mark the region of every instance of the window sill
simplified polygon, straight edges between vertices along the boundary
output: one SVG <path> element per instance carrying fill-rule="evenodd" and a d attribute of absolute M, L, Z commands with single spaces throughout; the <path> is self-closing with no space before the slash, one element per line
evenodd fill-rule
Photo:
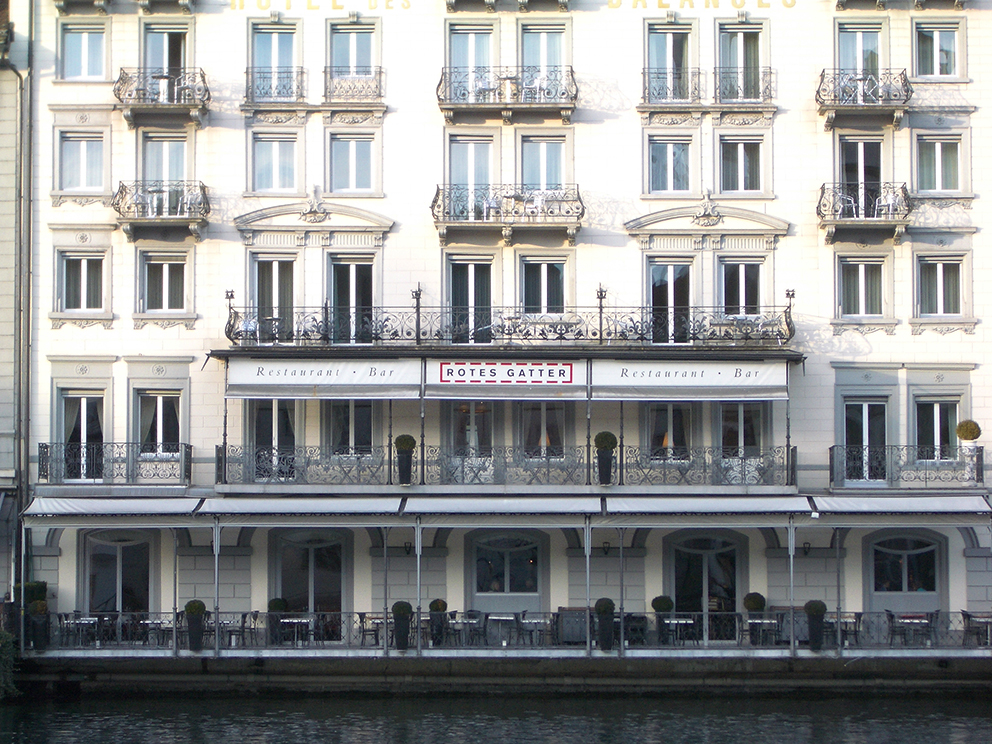
<path fill-rule="evenodd" d="M 91 78 L 69 79 L 58 78 L 51 81 L 53 85 L 106 85 L 115 83 L 116 79 Z"/>
<path fill-rule="evenodd" d="M 760 199 L 765 200 L 775 199 L 774 194 L 766 191 L 731 191 L 729 192 L 719 192 L 718 196 L 720 199 L 739 200 L 745 200 L 749 199 L 754 200 Z"/>
<path fill-rule="evenodd" d="M 840 335 L 847 331 L 855 331 L 864 335 L 878 331 L 883 331 L 888 335 L 894 335 L 896 326 L 900 323 L 897 319 L 880 316 L 844 316 L 846 317 L 831 320 L 830 323 L 833 328 L 834 335 Z"/>
<path fill-rule="evenodd" d="M 82 328 L 98 325 L 102 325 L 106 329 L 110 329 L 113 323 L 114 317 L 113 313 L 98 311 L 79 311 L 75 312 L 57 311 L 49 314 L 53 329 L 58 329 L 68 324 Z"/>
<path fill-rule="evenodd" d="M 188 330 L 193 330 L 198 316 L 194 313 L 176 312 L 167 312 L 133 313 L 132 317 L 134 322 L 135 331 L 143 328 L 147 325 L 152 325 L 164 328 L 169 328 L 179 326 L 183 326 Z"/>
<path fill-rule="evenodd" d="M 642 194 L 641 198 L 644 200 L 676 200 L 697 201 L 703 198 L 701 192 L 697 191 L 668 191 L 664 192 L 647 192 Z"/>
<path fill-rule="evenodd" d="M 920 335 L 926 331 L 932 331 L 944 335 L 957 331 L 962 331 L 966 334 L 973 335 L 978 322 L 976 318 L 957 315 L 916 317 L 910 320 L 910 327 L 913 336 Z"/>
<path fill-rule="evenodd" d="M 384 192 L 377 190 L 370 190 L 366 191 L 334 191 L 326 192 L 322 195 L 326 198 L 344 199 L 349 198 L 369 199 L 372 198 L 384 198 Z"/>
<path fill-rule="evenodd" d="M 258 191 L 250 190 L 243 192 L 242 196 L 246 198 L 308 198 L 309 195 L 305 192 L 289 190 L 283 191 L 278 190 L 266 191 Z"/>

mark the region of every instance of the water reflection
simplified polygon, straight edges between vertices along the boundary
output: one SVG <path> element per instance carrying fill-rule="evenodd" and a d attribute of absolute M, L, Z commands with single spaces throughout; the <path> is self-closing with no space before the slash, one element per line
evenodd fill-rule
<path fill-rule="evenodd" d="M 629 742 L 664 742 L 668 744 L 737 744 L 743 741 L 764 741 L 779 744 L 868 744 L 915 741 L 930 744 L 988 744 L 992 739 L 992 704 L 989 699 L 930 698 L 818 698 L 814 700 L 733 698 L 693 699 L 671 698 L 538 698 L 496 697 L 347 699 L 316 697 L 305 700 L 231 700 L 177 699 L 118 701 L 105 700 L 0 708 L 0 741 L 21 744 L 110 744 L 138 742 L 165 744 L 288 744 L 322 742 L 346 744 L 458 744 L 527 742 L 541 744 L 625 744 Z"/>

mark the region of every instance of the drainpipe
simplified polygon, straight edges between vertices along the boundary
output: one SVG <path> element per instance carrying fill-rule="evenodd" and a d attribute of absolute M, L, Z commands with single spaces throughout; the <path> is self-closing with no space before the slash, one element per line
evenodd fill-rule
<path fill-rule="evenodd" d="M 796 656 L 796 641 L 795 634 L 796 630 L 795 619 L 794 569 L 795 547 L 796 542 L 795 533 L 794 514 L 789 514 L 788 533 L 789 574 L 790 636 L 790 656 Z"/>
<path fill-rule="evenodd" d="M 584 528 L 585 577 L 585 603 L 584 616 L 586 640 L 586 648 L 587 656 L 591 656 L 591 642 L 589 608 L 591 603 L 590 570 L 591 536 L 591 517 L 587 514 L 584 519 L 585 523 Z"/>
<path fill-rule="evenodd" d="M 20 618 L 19 625 L 20 647 L 20 654 L 23 659 L 26 640 L 24 622 L 25 615 L 24 598 L 26 575 L 26 565 L 27 529 L 21 520 L 21 546 L 20 585 L 21 589 L 20 594 Z"/>

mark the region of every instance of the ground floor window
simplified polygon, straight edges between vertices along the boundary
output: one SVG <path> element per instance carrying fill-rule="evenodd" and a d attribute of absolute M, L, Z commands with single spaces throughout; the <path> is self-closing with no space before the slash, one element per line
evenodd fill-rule
<path fill-rule="evenodd" d="M 332 532 L 305 530 L 285 533 L 278 538 L 278 561 L 279 595 L 287 601 L 287 611 L 303 613 L 314 612 L 337 613 L 342 611 L 343 545 L 339 536 Z"/>
<path fill-rule="evenodd" d="M 148 612 L 150 595 L 150 539 L 140 532 L 112 530 L 93 533 L 86 538 L 86 601 L 89 613 L 136 612 Z"/>
<path fill-rule="evenodd" d="M 486 612 L 542 612 L 541 591 L 542 575 L 546 570 L 547 546 L 539 533 L 522 532 L 488 532 L 469 537 L 467 557 L 471 556 L 468 576 L 473 597 L 470 608 Z"/>

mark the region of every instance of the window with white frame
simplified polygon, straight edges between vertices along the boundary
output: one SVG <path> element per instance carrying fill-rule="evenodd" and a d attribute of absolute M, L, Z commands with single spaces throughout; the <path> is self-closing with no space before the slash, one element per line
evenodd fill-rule
<path fill-rule="evenodd" d="M 663 137 L 649 137 L 648 143 L 649 151 L 649 178 L 648 191 L 652 194 L 663 194 L 675 192 L 687 192 L 690 187 L 689 164 L 690 143 L 688 139 L 675 139 Z"/>
<path fill-rule="evenodd" d="M 883 315 L 883 261 L 853 258 L 842 258 L 840 264 L 840 313 L 844 316 L 856 316 Z"/>
<path fill-rule="evenodd" d="M 761 403 L 722 403 L 721 408 L 721 441 L 723 449 L 723 457 L 728 458 L 742 457 L 753 458 L 760 456 L 761 447 L 762 407 Z"/>
<path fill-rule="evenodd" d="M 919 192 L 936 191 L 960 191 L 960 137 L 918 136 L 917 141 L 917 187 Z"/>
<path fill-rule="evenodd" d="M 917 23 L 916 28 L 916 76 L 948 77 L 960 77 L 958 45 L 959 27 L 957 23 L 951 23 Z"/>
<path fill-rule="evenodd" d="M 757 315 L 760 311 L 760 277 L 761 263 L 754 261 L 729 260 L 722 262 L 724 311 L 728 315 Z"/>
<path fill-rule="evenodd" d="M 958 257 L 929 257 L 921 256 L 918 260 L 918 302 L 920 315 L 958 315 L 962 313 L 962 259 Z"/>
<path fill-rule="evenodd" d="M 298 139 L 294 133 L 256 133 L 253 137 L 252 145 L 253 155 L 253 168 L 252 189 L 257 192 L 292 192 L 297 190 L 296 166 L 297 162 L 296 148 Z"/>
<path fill-rule="evenodd" d="M 565 298 L 565 263 L 561 260 L 527 259 L 522 263 L 522 286 L 523 312 L 534 314 L 548 313 L 559 314 L 564 312 Z"/>
<path fill-rule="evenodd" d="M 286 340 L 292 339 L 295 297 L 295 256 L 283 254 L 253 256 L 251 262 L 252 270 L 250 292 L 252 302 L 258 313 L 258 329 L 259 339 L 263 341 Z"/>
<path fill-rule="evenodd" d="M 749 101 L 761 100 L 763 96 L 761 66 L 761 28 L 756 26 L 728 25 L 720 27 L 719 38 L 719 66 L 717 70 L 717 97 L 720 102 Z"/>
<path fill-rule="evenodd" d="M 490 343 L 492 339 L 492 279 L 493 271 L 492 262 L 481 257 L 462 259 L 450 258 L 449 263 L 449 274 L 451 325 L 452 341 L 456 343 Z"/>
<path fill-rule="evenodd" d="M 648 439 L 651 459 L 688 459 L 691 440 L 691 408 L 689 403 L 651 403 L 647 409 Z"/>
<path fill-rule="evenodd" d="M 375 138 L 372 133 L 355 134 L 331 133 L 329 140 L 329 153 L 330 167 L 329 171 L 330 189 L 333 193 L 368 192 L 373 191 L 373 154 Z"/>
<path fill-rule="evenodd" d="M 352 23 L 343 24 L 335 23 L 330 26 L 330 57 L 332 78 L 357 77 L 367 77 L 373 74 L 373 60 L 375 52 L 375 26 L 370 24 Z"/>
<path fill-rule="evenodd" d="M 740 192 L 759 192 L 763 189 L 762 180 L 761 139 L 744 139 L 733 137 L 720 137 L 720 177 L 721 191 L 725 193 Z"/>
<path fill-rule="evenodd" d="M 368 454 L 372 453 L 373 437 L 373 402 L 369 400 L 336 400 L 325 401 L 324 420 L 326 429 L 325 434 L 332 452 L 339 455 L 358 454 Z"/>
<path fill-rule="evenodd" d="M 530 191 L 561 189 L 565 178 L 565 156 L 566 144 L 564 136 L 524 136 L 521 142 L 521 172 L 523 188 Z"/>
<path fill-rule="evenodd" d="M 171 390 L 165 391 L 147 391 L 137 392 L 137 433 L 142 456 L 179 454 L 180 432 L 180 392 Z"/>
<path fill-rule="evenodd" d="M 153 313 L 162 312 L 181 312 L 185 310 L 187 302 L 186 281 L 186 267 L 187 257 L 185 253 L 166 253 L 144 252 L 140 255 L 141 275 L 139 302 L 139 312 Z"/>
<path fill-rule="evenodd" d="M 92 192 L 102 192 L 104 188 L 104 135 L 99 132 L 72 132 L 62 131 L 59 138 L 60 148 L 59 188 L 63 191 Z"/>
<path fill-rule="evenodd" d="M 255 101 L 293 101 L 303 98 L 303 77 L 300 70 L 296 67 L 296 26 L 284 24 L 257 24 L 252 27 L 252 51 L 248 96 Z"/>
<path fill-rule="evenodd" d="M 103 311 L 105 307 L 105 254 L 79 254 L 71 252 L 64 252 L 59 254 L 60 266 L 60 287 L 58 309 L 65 312 L 94 312 Z"/>
<path fill-rule="evenodd" d="M 562 401 L 526 401 L 519 404 L 519 420 L 520 442 L 524 449 L 524 456 L 530 458 L 552 457 L 557 458 L 564 456 L 564 442 L 566 422 L 566 404 Z"/>
<path fill-rule="evenodd" d="M 332 324 L 331 331 L 333 343 L 370 343 L 373 339 L 373 265 L 371 256 L 330 256 L 330 279 L 329 296 L 332 313 Z"/>
<path fill-rule="evenodd" d="M 255 399 L 246 401 L 248 410 L 246 422 L 250 450 L 253 455 L 255 482 L 291 480 L 296 478 L 296 460 L 297 432 L 298 426 L 296 401 L 281 399 Z"/>
<path fill-rule="evenodd" d="M 101 25 L 73 25 L 62 26 L 61 43 L 61 56 L 60 75 L 62 80 L 102 80 L 106 78 L 105 67 L 105 28 Z"/>
<path fill-rule="evenodd" d="M 654 343 L 686 343 L 689 339 L 690 330 L 691 264 L 686 261 L 677 262 L 658 259 L 651 262 L 648 268 L 648 292 L 652 315 L 652 339 Z"/>
<path fill-rule="evenodd" d="M 652 24 L 648 26 L 647 49 L 647 68 L 645 84 L 645 102 L 650 103 L 658 103 L 689 100 L 692 92 L 689 63 L 690 37 L 690 29 L 686 27 L 673 27 L 669 24 Z"/>
<path fill-rule="evenodd" d="M 61 441 L 65 447 L 64 466 L 64 476 L 68 479 L 92 480 L 102 478 L 104 470 L 104 455 L 103 446 L 105 439 L 105 390 L 89 390 L 81 391 L 63 390 L 60 397 L 61 429 Z"/>
<path fill-rule="evenodd" d="M 927 460 L 946 459 L 954 456 L 954 451 L 957 445 L 956 429 L 957 423 L 957 401 L 916 400 L 916 411 L 917 459 Z"/>

